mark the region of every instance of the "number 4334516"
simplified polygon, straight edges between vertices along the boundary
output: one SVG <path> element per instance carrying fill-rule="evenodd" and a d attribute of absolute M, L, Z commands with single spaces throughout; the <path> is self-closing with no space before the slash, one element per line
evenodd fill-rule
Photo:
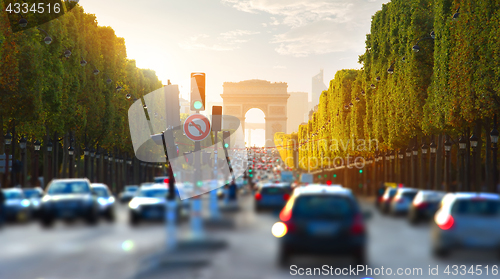
<path fill-rule="evenodd" d="M 25 14 L 30 13 L 56 13 L 56 14 L 61 12 L 61 7 L 60 3 L 35 3 L 30 6 L 28 3 L 9 3 L 5 11 L 11 13 L 21 13 Z"/>
<path fill-rule="evenodd" d="M 443 273 L 449 275 L 467 275 L 497 275 L 499 274 L 498 267 L 497 265 L 491 265 L 493 266 L 485 265 L 473 265 L 469 266 L 463 265 L 447 265 Z"/>

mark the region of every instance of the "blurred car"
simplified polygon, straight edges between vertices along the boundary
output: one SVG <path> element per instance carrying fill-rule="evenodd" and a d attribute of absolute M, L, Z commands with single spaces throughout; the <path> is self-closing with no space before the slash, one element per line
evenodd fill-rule
<path fill-rule="evenodd" d="M 289 183 L 285 183 L 277 182 L 271 183 L 270 182 L 266 183 L 260 184 L 255 194 L 255 201 L 254 205 L 255 211 L 259 212 L 264 209 L 276 209 L 281 210 L 288 200 L 290 196 L 291 192 L 291 188 Z"/>
<path fill-rule="evenodd" d="M 165 213 L 166 199 L 168 192 L 168 188 L 160 184 L 155 185 L 139 189 L 137 193 L 134 197 L 129 203 L 130 213 L 130 225 L 136 225 L 145 220 L 152 221 L 164 221 L 165 217 Z M 177 207 L 177 215 L 180 216 L 181 207 Z"/>
<path fill-rule="evenodd" d="M 449 255 L 453 249 L 466 248 L 490 248 L 498 251 L 500 240 L 500 197 L 498 194 L 461 192 L 463 193 L 447 193 L 441 201 L 441 205 L 434 217 L 435 221 L 431 227 L 432 245 L 433 254 L 438 257 L 444 257 Z"/>
<path fill-rule="evenodd" d="M 4 216 L 5 220 L 9 221 L 24 222 L 30 219 L 30 215 L 31 211 L 30 206 L 30 202 L 28 198 L 26 198 L 23 192 L 20 188 L 6 188 L 2 190 L 5 198 L 4 205 Z"/>
<path fill-rule="evenodd" d="M 435 214 L 442 199 L 446 193 L 441 191 L 425 190 L 420 190 L 413 200 L 412 204 L 410 206 L 408 214 L 409 222 L 412 224 L 416 224 L 421 221 L 426 221 L 431 220 L 434 215 Z"/>
<path fill-rule="evenodd" d="M 114 207 L 115 203 L 115 199 L 111 192 L 106 184 L 98 183 L 92 183 L 91 186 L 94 193 L 96 194 L 99 205 L 99 211 L 100 215 L 105 217 L 109 221 L 111 222 L 115 220 L 115 209 Z"/>
<path fill-rule="evenodd" d="M 157 177 L 154 177 L 154 183 L 164 183 L 165 179 L 169 179 L 169 177 L 167 176 L 161 176 Z"/>
<path fill-rule="evenodd" d="M 40 213 L 40 209 L 41 201 L 43 195 L 43 191 L 41 187 L 37 187 L 33 188 L 23 188 L 22 190 L 24 194 L 26 199 L 30 200 L 30 206 L 31 216 L 34 217 L 39 217 Z"/>
<path fill-rule="evenodd" d="M 381 182 L 379 187 L 376 191 L 376 195 L 375 206 L 379 209 L 380 209 L 380 205 L 382 202 L 383 196 L 387 188 L 391 187 L 392 188 L 396 188 L 399 186 L 395 183 L 385 182 Z"/>
<path fill-rule="evenodd" d="M 395 195 L 390 204 L 390 213 L 394 215 L 398 215 L 407 214 L 414 198 L 417 194 L 418 193 L 418 189 L 408 188 L 397 188 L 396 194 Z"/>
<path fill-rule="evenodd" d="M 132 199 L 139 188 L 138 186 L 134 185 L 127 185 L 129 186 L 125 186 L 123 192 L 122 191 L 119 195 L 119 199 L 121 203 L 127 203 Z"/>
<path fill-rule="evenodd" d="M 367 235 L 364 220 L 371 215 L 367 212 L 363 214 L 351 190 L 340 187 L 333 187 L 321 185 L 309 185 L 311 186 L 297 188 L 281 212 L 280 217 L 281 222 L 276 223 L 272 230 L 274 236 L 280 238 L 279 261 L 280 265 L 287 265 L 293 255 L 306 254 L 329 255 L 346 255 L 353 256 L 357 264 L 366 264 L 366 257 Z"/>
<path fill-rule="evenodd" d="M 380 208 L 381 213 L 385 214 L 389 213 L 390 207 L 391 202 L 395 195 L 396 195 L 397 189 L 398 188 L 387 187 L 383 195 L 381 200 L 379 210 Z"/>
<path fill-rule="evenodd" d="M 41 222 L 44 227 L 50 227 L 56 219 L 68 220 L 81 219 L 85 220 L 88 224 L 93 225 L 97 223 L 99 214 L 99 205 L 96 194 L 92 190 L 89 179 L 53 179 L 47 187 L 41 203 Z"/>

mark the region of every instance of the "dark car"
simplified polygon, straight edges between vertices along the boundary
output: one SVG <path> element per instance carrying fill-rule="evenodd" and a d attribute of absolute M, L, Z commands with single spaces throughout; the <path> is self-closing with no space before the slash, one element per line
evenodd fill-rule
<path fill-rule="evenodd" d="M 92 183 L 91 186 L 97 197 L 97 200 L 99 204 L 99 211 L 100 215 L 104 216 L 110 222 L 114 221 L 115 217 L 115 199 L 111 192 L 106 184 L 98 183 Z"/>
<path fill-rule="evenodd" d="M 92 225 L 97 223 L 99 214 L 99 206 L 96 194 L 92 191 L 89 179 L 56 179 L 51 181 L 47 188 L 41 204 L 41 222 L 44 227 L 50 227 L 56 219 L 69 220 L 82 219 Z"/>
<path fill-rule="evenodd" d="M 357 264 L 366 264 L 366 256 L 367 236 L 364 219 L 368 217 L 368 213 L 362 214 L 359 206 L 351 191 L 345 188 L 314 185 L 309 187 L 302 187 L 295 190 L 292 196 L 280 214 L 281 222 L 276 223 L 273 227 L 273 234 L 280 239 L 279 261 L 280 265 L 287 265 L 293 255 L 305 254 L 324 255 L 342 255 L 353 256 Z"/>
<path fill-rule="evenodd" d="M 123 192 L 122 191 L 119 195 L 119 199 L 122 204 L 125 203 L 129 202 L 132 199 L 139 188 L 139 186 L 133 185 L 127 185 L 126 187 L 125 185 Z"/>
<path fill-rule="evenodd" d="M 5 198 L 4 205 L 4 217 L 6 221 L 12 221 L 23 222 L 29 220 L 30 216 L 30 201 L 25 196 L 22 190 L 18 188 L 9 188 L 5 189 L 2 189 Z"/>
<path fill-rule="evenodd" d="M 30 208 L 32 217 L 38 217 L 40 216 L 40 212 L 41 200 L 43 195 L 43 191 L 41 187 L 38 187 L 34 188 L 24 188 L 22 189 L 25 196 L 30 202 Z"/>
<path fill-rule="evenodd" d="M 409 208 L 408 217 L 411 224 L 416 224 L 422 221 L 427 221 L 431 220 L 438 209 L 440 203 L 442 199 L 446 193 L 441 191 L 425 190 L 420 190 L 415 197 L 412 202 Z"/>
<path fill-rule="evenodd" d="M 260 184 L 255 194 L 255 210 L 258 212 L 265 209 L 276 210 L 281 210 L 288 200 L 290 196 L 292 191 L 290 183 L 273 182 L 275 183 L 264 183 Z"/>
<path fill-rule="evenodd" d="M 390 209 L 390 205 L 397 192 L 397 188 L 389 187 L 387 187 L 383 195 L 381 200 L 379 210 L 380 208 L 381 213 L 385 214 L 389 213 Z"/>

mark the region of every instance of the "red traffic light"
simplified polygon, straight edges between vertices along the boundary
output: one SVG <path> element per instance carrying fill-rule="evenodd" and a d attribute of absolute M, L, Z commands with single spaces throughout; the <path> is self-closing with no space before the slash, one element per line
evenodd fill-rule
<path fill-rule="evenodd" d="M 169 178 L 165 178 L 167 179 L 164 179 L 164 183 L 168 184 L 169 182 Z"/>
<path fill-rule="evenodd" d="M 332 182 L 333 181 L 330 180 L 326 181 L 326 184 L 329 186 L 333 185 L 332 184 Z"/>

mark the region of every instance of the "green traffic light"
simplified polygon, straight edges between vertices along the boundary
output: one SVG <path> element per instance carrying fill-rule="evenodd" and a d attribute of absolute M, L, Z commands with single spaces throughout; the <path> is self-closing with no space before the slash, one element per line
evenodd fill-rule
<path fill-rule="evenodd" d="M 193 105 L 194 108 L 198 110 L 199 109 L 201 109 L 203 105 L 201 101 L 195 101 Z"/>
<path fill-rule="evenodd" d="M 359 170 L 360 175 L 362 172 L 363 174 L 363 170 Z"/>
<path fill-rule="evenodd" d="M 249 169 L 249 173 L 250 173 L 254 170 L 251 169 Z"/>
<path fill-rule="evenodd" d="M 197 184 L 197 186 L 202 186 L 203 184 L 203 182 L 202 181 L 198 181 Z"/>
<path fill-rule="evenodd" d="M 338 176 L 335 174 L 332 176 L 335 178 Z"/>
<path fill-rule="evenodd" d="M 324 177 L 326 178 L 327 176 L 325 173 Z"/>
<path fill-rule="evenodd" d="M 251 177 L 253 177 L 253 174 L 248 175 Z"/>
<path fill-rule="evenodd" d="M 230 147 L 229 146 L 229 144 L 225 143 L 224 146 L 226 148 Z"/>

